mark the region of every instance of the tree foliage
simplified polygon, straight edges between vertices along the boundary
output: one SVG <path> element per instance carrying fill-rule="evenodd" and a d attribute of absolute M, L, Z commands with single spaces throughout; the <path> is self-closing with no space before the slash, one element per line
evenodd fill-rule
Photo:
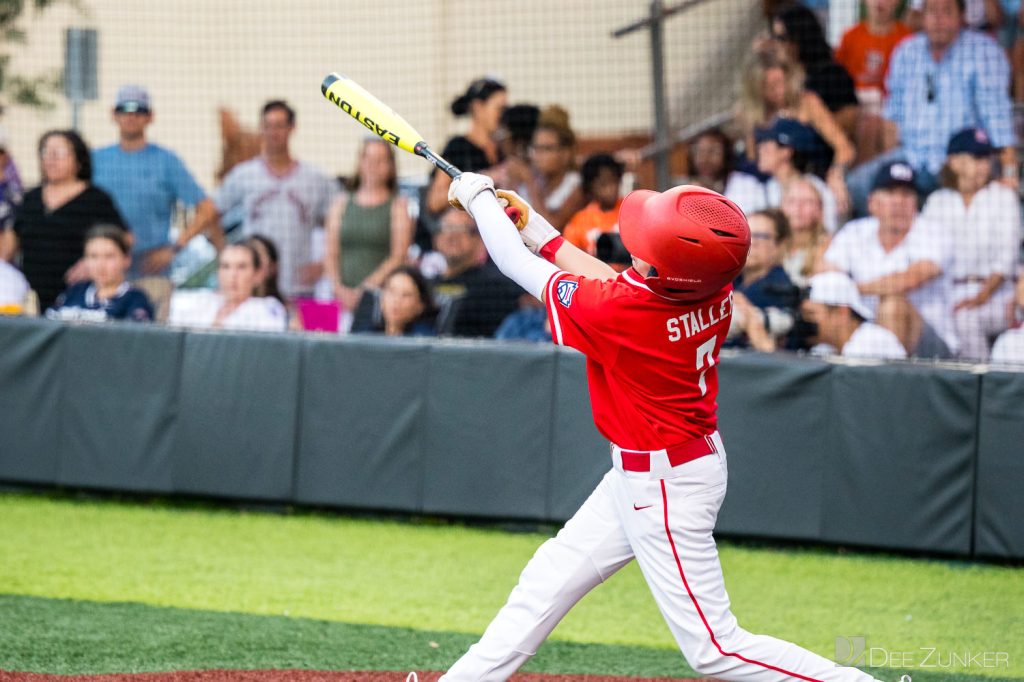
<path fill-rule="evenodd" d="M 39 108 L 50 108 L 54 106 L 53 97 L 62 85 L 62 74 L 58 72 L 39 74 L 12 73 L 10 69 L 11 55 L 13 51 L 27 44 L 27 33 L 18 25 L 26 11 L 40 13 L 61 2 L 81 9 L 77 0 L 0 0 L 0 111 L 5 103 L 9 103 Z"/>

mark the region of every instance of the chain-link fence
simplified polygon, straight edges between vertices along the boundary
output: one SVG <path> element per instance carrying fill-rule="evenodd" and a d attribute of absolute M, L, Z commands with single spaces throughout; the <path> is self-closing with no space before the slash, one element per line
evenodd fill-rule
<path fill-rule="evenodd" d="M 536 341 L 551 338 L 545 311 L 491 265 L 472 221 L 446 209 L 448 178 L 420 159 L 378 142 L 320 95 L 321 80 L 335 70 L 353 79 L 405 117 L 431 145 L 463 170 L 481 171 L 524 196 L 574 245 L 624 270 L 631 262 L 617 235 L 619 202 L 628 191 L 691 183 L 721 192 L 749 215 L 752 243 L 745 270 L 735 284 L 731 347 L 888 358 L 916 357 L 985 361 L 1024 361 L 1024 332 L 1016 329 L 1024 298 L 1018 279 L 1021 240 L 1015 96 L 1021 94 L 1016 8 L 981 2 L 787 2 L 728 0 L 473 3 L 465 1 L 354 3 L 180 0 L 171 3 L 84 0 L 29 9 L 6 27 L 23 32 L 25 41 L 6 46 L 2 147 L 7 151 L 0 250 L 4 310 L 72 319 L 139 318 L 186 326 L 482 336 Z M 132 232 L 126 243 L 89 232 L 99 223 L 122 224 Z M 43 139 L 45 131 L 74 127 L 82 137 L 60 134 Z M 63 90 L 49 87 L 63 73 Z"/>

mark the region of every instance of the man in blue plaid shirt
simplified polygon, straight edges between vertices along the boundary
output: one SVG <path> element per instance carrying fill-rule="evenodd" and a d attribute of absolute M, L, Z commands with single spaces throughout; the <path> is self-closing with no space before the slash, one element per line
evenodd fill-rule
<path fill-rule="evenodd" d="M 858 215 L 864 215 L 871 179 L 881 166 L 895 160 L 906 161 L 916 170 L 918 192 L 924 195 L 939 187 L 938 176 L 945 159 L 946 146 L 951 135 L 966 126 L 983 129 L 995 147 L 999 148 L 1004 182 L 1013 189 L 1018 189 L 1018 167 L 1015 149 L 1016 140 L 1009 94 L 1010 68 L 1004 52 L 995 40 L 984 34 L 964 28 L 964 0 L 925 0 L 923 7 L 923 31 L 904 40 L 893 53 L 886 84 L 889 95 L 884 108 L 886 144 L 889 151 L 855 169 L 848 177 L 848 184 Z"/>

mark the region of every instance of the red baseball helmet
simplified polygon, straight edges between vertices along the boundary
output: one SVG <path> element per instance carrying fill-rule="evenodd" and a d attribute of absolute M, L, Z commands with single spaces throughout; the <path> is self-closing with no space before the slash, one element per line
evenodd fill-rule
<path fill-rule="evenodd" d="M 745 216 L 737 205 L 717 192 L 693 185 L 683 185 L 661 193 L 647 190 L 632 191 L 622 202 L 619 217 L 619 229 L 623 244 L 630 254 L 654 266 L 656 273 L 646 279 L 646 284 L 659 295 L 683 301 L 698 301 L 709 297 L 734 280 L 745 264 L 751 241 L 750 230 Z"/>

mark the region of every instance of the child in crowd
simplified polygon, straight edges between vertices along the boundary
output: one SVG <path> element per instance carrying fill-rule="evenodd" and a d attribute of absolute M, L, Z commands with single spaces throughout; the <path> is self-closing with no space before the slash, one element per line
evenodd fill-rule
<path fill-rule="evenodd" d="M 591 201 L 570 219 L 563 234 L 564 238 L 582 250 L 595 256 L 597 239 L 601 234 L 618 231 L 618 212 L 622 201 L 620 188 L 625 170 L 624 166 L 608 153 L 600 153 L 589 157 L 584 163 L 580 170 L 584 194 Z"/>
<path fill-rule="evenodd" d="M 151 322 L 154 317 L 153 308 L 145 293 L 130 286 L 126 279 L 127 273 L 131 264 L 130 245 L 127 232 L 118 226 L 110 225 L 99 225 L 90 229 L 85 238 L 84 261 L 88 279 L 73 285 L 58 296 L 53 306 L 46 311 L 46 316 L 51 319 L 96 321 L 121 320 L 140 322 Z"/>
<path fill-rule="evenodd" d="M 226 247 L 220 255 L 218 271 L 218 290 L 179 290 L 172 296 L 168 324 L 183 327 L 265 331 L 284 331 L 287 326 L 287 311 L 280 301 L 270 296 L 255 296 L 254 292 L 259 281 L 262 264 L 258 251 L 251 243 L 245 242 Z"/>

